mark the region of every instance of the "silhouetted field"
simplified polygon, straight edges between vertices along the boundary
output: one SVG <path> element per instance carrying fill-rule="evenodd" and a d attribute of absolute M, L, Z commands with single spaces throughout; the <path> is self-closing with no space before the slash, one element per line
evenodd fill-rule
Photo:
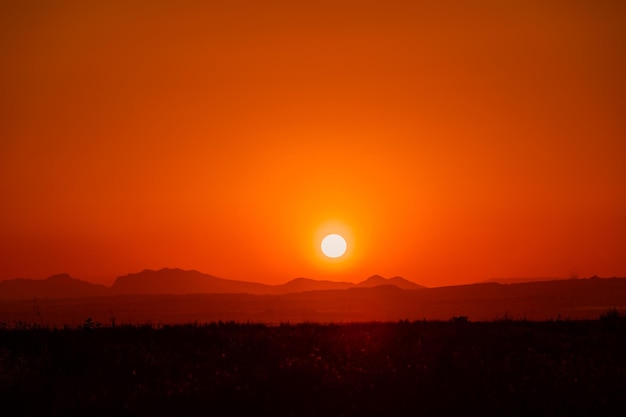
<path fill-rule="evenodd" d="M 0 401 L 4 410 L 16 410 L 10 415 L 81 415 L 135 415 L 158 416 L 186 415 L 359 416 L 404 415 L 514 416 L 543 415 L 622 415 L 626 407 L 626 322 L 619 314 L 607 315 L 602 320 L 533 322 L 504 320 L 472 323 L 461 318 L 448 322 L 412 322 L 340 324 L 303 324 L 272 326 L 259 324 L 215 323 L 203 325 L 98 327 L 88 320 L 79 328 L 50 329 L 27 326 L 0 329 Z"/>

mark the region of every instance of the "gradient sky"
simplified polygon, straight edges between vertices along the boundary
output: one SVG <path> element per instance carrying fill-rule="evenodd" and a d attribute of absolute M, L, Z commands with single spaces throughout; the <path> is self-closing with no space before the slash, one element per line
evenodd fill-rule
<path fill-rule="evenodd" d="M 398 275 L 429 286 L 471 282 L 497 277 L 626 276 L 626 1 L 443 1 L 15 1 L 0 1 L 0 279 L 20 277 L 41 278 L 58 272 L 109 285 L 116 276 L 149 268 L 181 267 L 233 279 L 278 283 L 297 277 L 359 281 L 373 274 Z M 329 262 L 320 254 L 319 243 L 325 233 L 343 232 L 350 246 L 345 257 Z"/>

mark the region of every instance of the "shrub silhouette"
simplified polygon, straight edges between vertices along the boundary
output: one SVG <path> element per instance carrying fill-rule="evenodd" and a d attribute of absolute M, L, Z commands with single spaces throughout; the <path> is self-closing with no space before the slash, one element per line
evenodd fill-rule
<path fill-rule="evenodd" d="M 616 325 L 626 319 L 626 316 L 622 315 L 617 308 L 613 307 L 600 315 L 600 321 L 611 325 Z"/>
<path fill-rule="evenodd" d="M 22 410 L 16 415 L 153 415 L 247 415 L 252 408 L 260 415 L 287 416 L 341 415 L 350 416 L 479 415 L 483 416 L 564 415 L 616 415 L 608 411 L 626 408 L 626 354 L 626 334 L 594 321 L 529 322 L 525 321 L 464 322 L 426 321 L 387 323 L 268 325 L 231 322 L 161 326 L 102 326 L 89 317 L 79 327 L 60 329 L 44 329 L 31 326 L 1 330 L 0 341 L 0 400 L 7 409 Z M 625 320 L 612 309 L 607 316 Z"/>
<path fill-rule="evenodd" d="M 88 317 L 83 324 L 82 327 L 85 330 L 92 330 L 96 328 L 98 328 L 102 326 L 100 322 L 94 322 L 92 318 L 90 317 Z"/>

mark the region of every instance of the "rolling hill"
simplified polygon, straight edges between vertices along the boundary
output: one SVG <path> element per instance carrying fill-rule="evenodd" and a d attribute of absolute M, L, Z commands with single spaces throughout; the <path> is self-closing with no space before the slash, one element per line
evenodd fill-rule
<path fill-rule="evenodd" d="M 305 321 L 351 321 L 417 319 L 448 319 L 454 316 L 467 316 L 474 320 L 486 320 L 504 317 L 542 319 L 562 317 L 591 318 L 610 308 L 626 309 L 626 278 L 604 278 L 572 279 L 502 284 L 494 282 L 427 288 L 400 277 L 386 278 L 376 275 L 357 283 L 327 281 L 299 278 L 277 285 L 223 279 L 191 270 L 163 269 L 144 271 L 119 277 L 110 288 L 73 278 L 66 274 L 58 274 L 43 280 L 19 279 L 0 281 L 0 320 L 33 319 L 33 298 L 37 298 L 39 308 L 49 322 L 62 323 L 70 317 L 98 317 L 102 319 L 113 313 L 125 321 L 158 320 L 164 322 L 180 322 L 200 320 Z"/>
<path fill-rule="evenodd" d="M 0 281 L 0 299 L 21 299 L 25 298 L 32 299 L 33 297 L 40 298 L 57 298 L 86 297 L 106 295 L 110 295 L 110 289 L 106 286 L 94 284 L 70 277 L 68 274 L 58 274 L 49 277 L 43 280 L 25 279 L 21 278 L 9 280 Z"/>
<path fill-rule="evenodd" d="M 359 283 L 341 282 L 304 278 L 300 277 L 279 285 L 270 285 L 253 282 L 224 279 L 192 270 L 184 270 L 176 268 L 165 268 L 158 270 L 147 270 L 118 277 L 111 287 L 107 287 L 72 278 L 67 274 L 54 275 L 44 280 L 16 279 L 0 281 L 0 299 L 30 299 L 34 297 L 61 298 L 115 295 L 140 295 L 163 294 L 179 295 L 186 294 L 245 294 L 264 295 L 333 290 L 345 290 L 351 288 L 368 288 L 389 285 L 404 289 L 418 289 L 424 287 L 400 277 L 395 277 L 388 279 L 375 275 Z"/>

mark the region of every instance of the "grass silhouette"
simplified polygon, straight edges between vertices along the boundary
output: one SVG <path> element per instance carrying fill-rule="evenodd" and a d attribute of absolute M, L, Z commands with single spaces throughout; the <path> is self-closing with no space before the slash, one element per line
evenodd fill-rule
<path fill-rule="evenodd" d="M 51 329 L 34 324 L 0 328 L 0 402 L 20 415 L 243 415 L 254 409 L 256 414 L 280 416 L 361 415 L 610 415 L 609 410 L 623 410 L 626 405 L 626 323 L 622 320 L 528 322 L 516 321 L 471 322 L 457 318 L 448 322 L 405 321 L 388 323 L 266 325 L 229 322 L 167 326 L 131 326 L 99 327 L 89 320 L 77 328 Z"/>

